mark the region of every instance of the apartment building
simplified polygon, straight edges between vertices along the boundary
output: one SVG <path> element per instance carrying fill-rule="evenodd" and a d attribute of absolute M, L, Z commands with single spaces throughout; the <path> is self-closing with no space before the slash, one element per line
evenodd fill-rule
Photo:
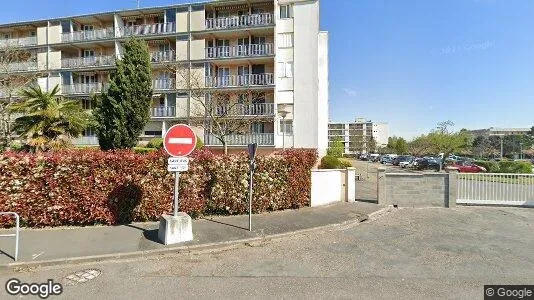
<path fill-rule="evenodd" d="M 506 136 L 509 135 L 522 135 L 529 134 L 533 131 L 532 130 L 531 128 L 499 128 L 491 127 L 487 129 L 482 129 L 472 130 L 468 131 L 472 134 L 477 136 L 480 135 Z"/>
<path fill-rule="evenodd" d="M 349 154 L 363 153 L 372 152 L 371 143 L 373 139 L 376 147 L 384 147 L 387 145 L 389 136 L 389 126 L 387 123 L 375 122 L 361 118 L 356 118 L 355 122 L 331 122 L 328 126 L 328 133 L 329 145 L 331 145 L 334 140 L 339 139 L 343 142 L 345 148 L 344 153 Z"/>
<path fill-rule="evenodd" d="M 195 117 L 192 111 L 198 107 L 191 95 L 191 85 L 168 65 L 176 63 L 187 68 L 189 74 L 198 76 L 203 89 L 211 93 L 224 94 L 233 105 L 233 117 L 251 119 L 250 127 L 227 138 L 230 147 L 242 147 L 255 141 L 260 147 L 276 149 L 284 147 L 317 148 L 322 155 L 328 146 L 328 33 L 319 29 L 319 0 L 220 0 L 209 2 L 137 9 L 0 25 L 0 47 L 14 46 L 29 50 L 30 55 L 13 64 L 12 70 L 39 74 L 37 81 L 45 90 L 59 85 L 63 96 L 80 100 L 85 109 L 93 108 L 90 95 L 106 89 L 117 59 L 123 54 L 123 43 L 133 36 L 147 41 L 151 54 L 154 95 L 150 121 L 141 138 L 147 140 L 162 136 L 169 127 L 177 123 L 188 123 Z M 207 129 L 196 128 L 197 133 L 208 146 L 222 145 Z M 76 144 L 92 145 L 98 143 L 93 130 L 87 130 L 83 137 L 76 140 Z"/>

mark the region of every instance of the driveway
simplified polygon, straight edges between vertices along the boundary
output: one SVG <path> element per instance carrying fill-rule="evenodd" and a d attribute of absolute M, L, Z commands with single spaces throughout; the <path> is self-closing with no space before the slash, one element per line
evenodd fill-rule
<path fill-rule="evenodd" d="M 18 272 L 2 271 L 0 280 L 16 277 L 26 282 L 45 282 L 48 277 L 65 284 L 67 275 L 82 269 L 96 268 L 103 274 L 88 282 L 66 287 L 62 298 L 97 299 L 175 299 L 179 298 L 224 299 L 236 298 L 349 299 L 483 299 L 483 284 L 532 284 L 534 280 L 534 240 L 532 236 L 534 220 L 534 210 L 517 208 L 460 207 L 450 209 L 400 209 L 366 223 L 294 236 L 279 240 L 239 247 L 221 252 L 207 253 L 187 253 L 134 260 L 48 268 Z M 2 299 L 8 299 L 3 291 Z"/>

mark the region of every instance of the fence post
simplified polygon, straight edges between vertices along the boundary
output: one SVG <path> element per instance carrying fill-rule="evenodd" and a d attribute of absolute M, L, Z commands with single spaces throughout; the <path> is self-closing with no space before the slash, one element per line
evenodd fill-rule
<path fill-rule="evenodd" d="M 356 198 L 356 169 L 352 167 L 348 167 L 346 170 L 346 174 L 345 178 L 346 180 L 345 185 L 346 201 L 349 202 L 355 202 Z"/>
<path fill-rule="evenodd" d="M 445 191 L 446 195 L 446 198 L 445 207 L 449 208 L 457 206 L 456 205 L 457 196 L 458 188 L 458 174 L 455 172 L 449 172 L 447 177 L 446 178 L 446 187 L 448 187 L 448 192 L 447 190 Z"/>
<path fill-rule="evenodd" d="M 386 195 L 386 169 L 382 167 L 379 167 L 377 173 L 377 200 L 378 204 L 390 205 L 392 203 L 388 203 Z"/>

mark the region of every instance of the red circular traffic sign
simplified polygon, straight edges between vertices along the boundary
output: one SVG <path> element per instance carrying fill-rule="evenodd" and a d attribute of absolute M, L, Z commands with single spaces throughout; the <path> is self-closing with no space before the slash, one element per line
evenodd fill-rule
<path fill-rule="evenodd" d="M 187 156 L 195 149 L 196 143 L 196 136 L 192 129 L 187 125 L 182 124 L 178 124 L 171 127 L 166 133 L 164 139 L 164 147 L 167 153 L 171 156 L 176 157 L 183 156 Z"/>

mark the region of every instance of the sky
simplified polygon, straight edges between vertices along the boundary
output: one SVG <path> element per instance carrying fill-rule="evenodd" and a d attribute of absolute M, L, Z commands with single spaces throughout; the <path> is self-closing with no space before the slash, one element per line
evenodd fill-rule
<path fill-rule="evenodd" d="M 534 127 L 534 0 L 321 0 L 321 29 L 330 32 L 330 121 L 350 121 L 358 117 L 389 123 L 390 134 L 410 138 L 429 131 L 440 121 L 450 120 L 456 124 L 456 129 L 466 128 L 471 129 L 494 127 Z M 137 7 L 136 0 L 111 0 L 76 1 L 54 0 L 3 1 L 0 13 L 0 23 L 49 18 Z M 187 3 L 192 1 L 141 0 L 142 7 Z"/>

